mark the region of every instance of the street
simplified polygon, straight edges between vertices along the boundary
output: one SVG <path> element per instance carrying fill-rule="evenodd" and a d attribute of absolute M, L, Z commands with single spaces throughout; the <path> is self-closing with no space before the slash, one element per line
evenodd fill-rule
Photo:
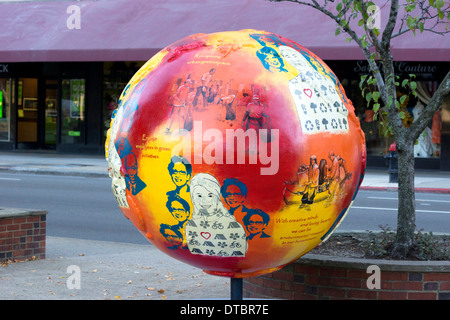
<path fill-rule="evenodd" d="M 64 237 L 106 241 L 125 242 L 139 244 L 148 244 L 148 242 L 122 214 L 111 191 L 111 181 L 108 177 L 102 178 L 95 178 L 54 175 L 18 174 L 0 173 L 0 207 L 39 209 L 48 211 L 47 220 L 47 236 Z"/>
<path fill-rule="evenodd" d="M 389 191 L 376 191 L 360 190 L 347 216 L 338 228 L 339 231 L 354 230 L 376 230 L 380 231 L 379 225 L 388 225 L 391 229 L 395 229 L 397 224 L 397 204 L 398 206 L 397 192 Z M 448 194 L 422 193 L 416 193 L 416 230 L 423 229 L 423 232 L 446 233 L 450 233 L 450 197 Z"/>
<path fill-rule="evenodd" d="M 148 244 L 148 242 L 122 214 L 111 192 L 111 182 L 109 178 L 64 176 L 57 175 L 20 174 L 1 172 L 0 177 L 0 207 L 7 207 L 40 209 L 48 211 L 47 222 L 47 236 L 62 237 L 107 241 L 124 242 L 138 244 Z M 387 225 L 395 230 L 397 222 L 397 193 L 393 192 L 360 190 L 350 211 L 337 230 L 339 231 L 368 230 L 380 231 L 379 225 Z M 416 230 L 422 229 L 426 232 L 431 231 L 435 233 L 443 232 L 448 234 L 450 222 L 450 197 L 446 194 L 416 193 Z"/>

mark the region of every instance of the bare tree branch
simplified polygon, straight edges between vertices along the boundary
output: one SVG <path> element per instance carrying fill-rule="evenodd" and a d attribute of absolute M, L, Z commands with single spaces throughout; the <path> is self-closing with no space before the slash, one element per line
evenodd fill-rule
<path fill-rule="evenodd" d="M 392 0 L 391 3 L 390 11 L 389 15 L 388 22 L 383 32 L 382 36 L 382 40 L 381 40 L 385 51 L 388 52 L 390 51 L 390 43 L 392 36 L 396 23 L 398 15 L 398 0 Z"/>

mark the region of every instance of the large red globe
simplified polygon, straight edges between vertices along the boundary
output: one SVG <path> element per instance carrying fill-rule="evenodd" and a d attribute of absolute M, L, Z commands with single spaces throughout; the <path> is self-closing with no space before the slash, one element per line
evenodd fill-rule
<path fill-rule="evenodd" d="M 363 177 L 365 166 L 365 141 L 351 102 L 347 97 L 338 79 L 324 62 L 301 45 L 272 33 L 252 30 L 193 35 L 165 48 L 148 61 L 134 76 L 124 90 L 112 120 L 106 147 L 113 192 L 123 213 L 151 243 L 170 256 L 200 268 L 211 274 L 233 277 L 245 277 L 274 271 L 297 259 L 327 239 L 348 212 Z"/>

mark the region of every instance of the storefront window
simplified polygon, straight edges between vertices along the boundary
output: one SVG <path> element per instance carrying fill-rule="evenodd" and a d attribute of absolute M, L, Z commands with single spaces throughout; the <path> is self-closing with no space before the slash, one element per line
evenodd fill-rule
<path fill-rule="evenodd" d="M 20 78 L 18 82 L 17 121 L 17 142 L 24 145 L 30 146 L 34 146 L 38 141 L 38 78 Z"/>
<path fill-rule="evenodd" d="M 360 121 L 361 127 L 365 135 L 368 155 L 377 156 L 383 156 L 389 153 L 389 149 L 394 140 L 390 134 L 386 134 L 386 128 L 381 124 L 386 116 L 378 114 L 376 118 L 371 106 L 362 96 L 359 86 L 359 81 L 355 80 L 350 81 L 345 78 L 342 82 L 347 83 L 346 91 L 353 103 L 355 108 L 355 112 Z M 437 90 L 439 84 L 435 81 L 417 81 L 417 98 L 409 93 L 397 92 L 398 97 L 407 93 L 407 97 L 401 107 L 406 114 L 403 124 L 409 127 L 426 107 L 435 91 Z M 420 136 L 414 148 L 415 157 L 428 158 L 439 158 L 441 147 L 441 109 L 435 113 L 435 114 L 428 126 Z"/>
<path fill-rule="evenodd" d="M 46 80 L 46 85 L 45 108 L 45 145 L 50 146 L 56 145 L 57 129 L 57 80 Z"/>
<path fill-rule="evenodd" d="M 140 68 L 145 62 L 104 62 L 104 69 L 103 92 L 103 144 L 106 139 L 106 133 L 110 126 L 112 112 L 117 108 L 118 101 L 123 90 L 132 77 Z"/>
<path fill-rule="evenodd" d="M 10 79 L 0 79 L 0 141 L 11 141 L 11 106 L 14 101 L 14 90 L 11 89 L 14 88 L 14 80 Z"/>
<path fill-rule="evenodd" d="M 64 79 L 62 83 L 61 124 L 61 143 L 76 144 L 83 144 L 85 141 L 85 79 Z"/>
<path fill-rule="evenodd" d="M 427 128 L 423 131 L 418 140 L 414 150 L 415 152 L 415 157 L 440 157 L 441 147 L 441 107 L 434 115 Z M 428 104 L 438 87 L 438 83 L 435 81 L 419 81 L 418 83 L 417 92 L 418 96 L 416 105 L 410 110 L 408 110 L 413 120 L 417 118 Z"/>

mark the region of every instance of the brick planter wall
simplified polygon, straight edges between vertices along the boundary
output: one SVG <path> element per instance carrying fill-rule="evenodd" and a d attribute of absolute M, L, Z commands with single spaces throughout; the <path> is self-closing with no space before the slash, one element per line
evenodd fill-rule
<path fill-rule="evenodd" d="M 0 262 L 15 261 L 24 261 L 30 259 L 45 259 L 46 235 L 46 211 L 0 208 Z"/>
<path fill-rule="evenodd" d="M 401 261 L 342 258 L 308 254 L 295 262 L 276 272 L 252 278 L 244 278 L 244 298 L 259 298 L 301 300 L 335 299 L 344 300 L 352 299 L 379 300 L 450 300 L 450 261 Z M 367 284 L 368 278 L 373 274 L 366 271 L 369 265 L 377 265 L 380 269 L 380 289 L 368 289 Z"/>

